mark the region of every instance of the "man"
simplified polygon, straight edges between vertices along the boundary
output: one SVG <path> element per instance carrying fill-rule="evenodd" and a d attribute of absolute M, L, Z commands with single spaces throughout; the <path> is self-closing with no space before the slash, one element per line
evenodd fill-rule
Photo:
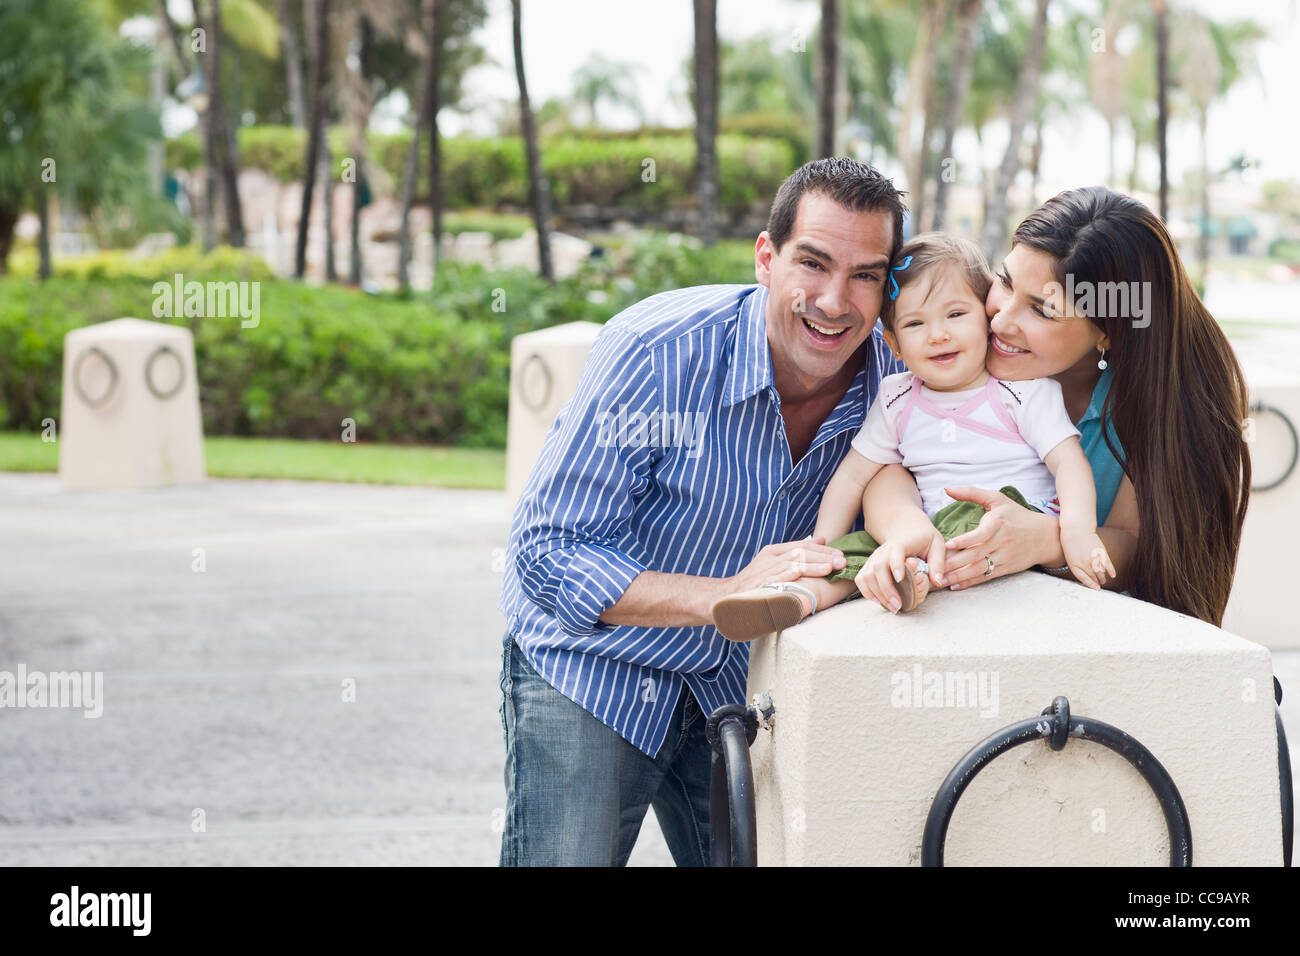
<path fill-rule="evenodd" d="M 501 677 L 507 803 L 501 865 L 624 865 L 651 804 L 678 865 L 708 864 L 709 753 L 704 722 L 719 705 L 745 701 L 748 645 L 726 641 L 711 624 L 710 605 L 721 596 L 772 582 L 828 573 L 845 565 L 842 554 L 810 536 L 824 487 L 847 451 L 883 376 L 902 370 L 883 341 L 877 319 L 893 252 L 902 244 L 903 203 L 892 183 L 866 164 L 835 157 L 803 165 L 781 186 L 755 248 L 756 285 L 697 287 L 655 295 L 612 317 L 596 339 L 574 396 L 558 415 L 513 515 L 500 609 L 508 619 Z"/>

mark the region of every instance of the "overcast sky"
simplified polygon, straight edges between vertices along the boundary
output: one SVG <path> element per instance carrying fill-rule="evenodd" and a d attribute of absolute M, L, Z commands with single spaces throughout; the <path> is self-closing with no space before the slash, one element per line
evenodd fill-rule
<path fill-rule="evenodd" d="M 524 54 L 530 92 L 536 105 L 553 96 L 567 97 L 572 92 L 572 72 L 597 51 L 608 59 L 641 65 L 637 84 L 651 122 L 688 125 L 692 121 L 681 71 L 682 61 L 692 50 L 692 3 L 688 0 L 525 0 L 523 7 Z M 1268 38 L 1257 47 L 1261 78 L 1243 80 L 1227 99 L 1214 105 L 1209 118 L 1211 166 L 1221 167 L 1243 150 L 1258 161 L 1259 178 L 1300 178 L 1300 125 L 1296 103 L 1300 90 L 1300 4 L 1293 0 L 1181 0 L 1213 17 L 1252 17 L 1266 27 Z M 1106 131 L 1100 117 L 1085 103 L 1077 115 L 1046 130 L 1042 180 L 1045 189 L 1099 182 L 1106 173 Z M 767 31 L 789 36 L 798 29 L 808 35 L 818 22 L 820 4 L 806 0 L 718 0 L 719 31 L 728 41 Z M 516 97 L 509 0 L 488 0 L 489 16 L 479 38 L 496 64 L 478 68 L 467 75 L 466 93 L 475 98 Z M 1199 142 L 1192 123 L 1171 124 L 1169 142 L 1173 183 L 1199 161 Z M 1005 146 L 1005 127 L 988 127 L 983 165 L 995 164 Z M 449 133 L 467 127 L 487 132 L 487 116 L 447 117 Z M 958 139 L 956 150 L 959 166 L 980 154 L 973 133 Z M 1125 137 L 1118 140 L 1117 161 L 1121 175 L 1127 175 L 1132 143 Z M 1149 181 L 1155 179 L 1154 155 L 1145 158 Z"/>

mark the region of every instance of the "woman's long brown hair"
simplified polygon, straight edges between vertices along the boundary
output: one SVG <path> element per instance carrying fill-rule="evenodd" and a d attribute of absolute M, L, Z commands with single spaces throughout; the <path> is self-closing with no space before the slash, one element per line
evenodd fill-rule
<path fill-rule="evenodd" d="M 1078 292 L 1090 282 L 1095 302 L 1088 318 L 1109 337 L 1113 378 L 1101 417 L 1112 421 L 1124 455 L 1116 454 L 1135 489 L 1141 525 L 1128 591 L 1137 597 L 1220 626 L 1233 581 L 1251 482 L 1251 462 L 1243 431 L 1250 404 L 1244 376 L 1227 338 L 1195 292 L 1164 223 L 1142 203 L 1100 186 L 1065 191 L 1044 204 L 1020 224 L 1012 240 L 1055 257 L 1058 277 L 1068 292 L 1070 276 Z M 1102 314 L 1102 283 L 1135 283 L 1145 297 L 1146 312 L 1139 321 L 1131 296 L 1126 314 Z"/>

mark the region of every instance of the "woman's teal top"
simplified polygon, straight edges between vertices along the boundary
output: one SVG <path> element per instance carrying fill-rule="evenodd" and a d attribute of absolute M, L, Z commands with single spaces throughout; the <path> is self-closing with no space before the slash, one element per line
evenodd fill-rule
<path fill-rule="evenodd" d="M 1094 389 L 1091 399 L 1083 418 L 1075 424 L 1081 435 L 1081 445 L 1092 468 L 1096 492 L 1097 509 L 1096 514 L 1098 527 L 1102 526 L 1108 516 L 1124 474 L 1121 462 L 1112 455 L 1102 434 L 1101 411 L 1109 389 L 1112 377 L 1112 369 L 1108 367 L 1102 373 Z M 1114 430 L 1113 422 L 1108 419 L 1106 425 L 1111 440 L 1123 457 L 1123 449 Z"/>

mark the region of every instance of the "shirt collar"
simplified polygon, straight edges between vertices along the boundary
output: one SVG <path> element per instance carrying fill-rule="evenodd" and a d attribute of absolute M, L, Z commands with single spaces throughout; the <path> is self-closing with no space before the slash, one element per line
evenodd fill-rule
<path fill-rule="evenodd" d="M 727 374 L 724 396 L 724 405 L 731 406 L 755 395 L 772 385 L 774 380 L 769 346 L 766 331 L 766 307 L 769 291 L 766 286 L 758 285 L 741 303 L 730 367 Z"/>

